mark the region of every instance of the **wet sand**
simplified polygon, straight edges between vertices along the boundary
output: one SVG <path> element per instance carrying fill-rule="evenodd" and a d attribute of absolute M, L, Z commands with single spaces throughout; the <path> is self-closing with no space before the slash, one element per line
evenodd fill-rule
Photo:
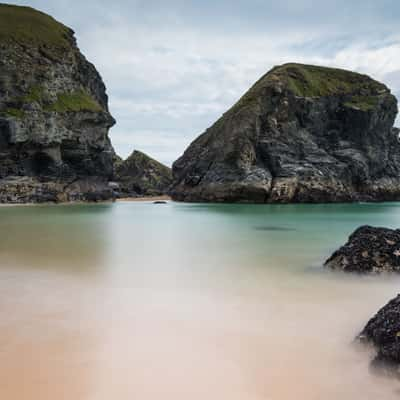
<path fill-rule="evenodd" d="M 264 206 L 190 205 L 171 202 L 162 207 L 151 207 L 141 202 L 122 202 L 113 204 L 79 205 L 72 207 L 21 207 L 0 209 L 0 398 L 8 400 L 107 400 L 111 399 L 170 400 L 204 399 L 215 400 L 378 400 L 398 400 L 399 382 L 371 375 L 368 366 L 373 352 L 352 346 L 353 338 L 376 311 L 399 291 L 400 278 L 349 276 L 324 270 L 321 263 L 360 222 L 388 226 L 400 224 L 400 205 Z"/>
<path fill-rule="evenodd" d="M 134 197 L 130 197 L 118 199 L 115 201 L 120 202 L 140 202 L 153 201 L 151 202 L 158 201 L 170 201 L 172 200 L 170 196 L 164 195 L 162 196 L 154 196 Z"/>

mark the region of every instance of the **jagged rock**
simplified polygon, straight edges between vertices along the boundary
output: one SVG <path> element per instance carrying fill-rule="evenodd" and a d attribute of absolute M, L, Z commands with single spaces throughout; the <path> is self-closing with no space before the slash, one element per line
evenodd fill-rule
<path fill-rule="evenodd" d="M 394 230 L 385 228 L 366 226 L 361 226 L 351 234 L 346 244 L 333 253 L 331 257 L 325 262 L 325 266 L 330 268 L 347 272 L 369 273 L 392 272 L 400 272 L 400 230 Z"/>
<path fill-rule="evenodd" d="M 400 294 L 382 308 L 378 312 L 367 324 L 363 331 L 358 335 L 357 340 L 363 343 L 372 345 L 375 349 L 377 354 L 373 360 L 371 366 L 375 368 L 379 368 L 378 371 L 385 372 L 400 378 Z"/>
<path fill-rule="evenodd" d="M 249 202 L 337 202 L 361 200 L 394 200 L 400 198 L 400 157 L 399 130 L 393 127 L 397 111 L 397 101 L 386 86 L 364 75 L 344 70 L 297 64 L 286 64 L 274 68 L 260 79 L 246 94 L 209 129 L 195 140 L 173 166 L 174 181 L 171 194 L 174 199 L 186 201 Z"/>
<path fill-rule="evenodd" d="M 108 101 L 103 81 L 93 65 L 86 60 L 77 47 L 73 31 L 47 15 L 28 7 L 22 7 L 0 4 L 0 202 L 28 202 L 86 200 L 110 198 L 114 191 L 107 186 L 107 181 L 112 177 L 114 152 L 108 136 L 108 130 L 115 122 L 108 110 Z"/>
<path fill-rule="evenodd" d="M 135 150 L 126 160 L 115 159 L 115 180 L 120 184 L 120 193 L 122 197 L 131 196 L 152 196 L 165 194 L 168 190 L 172 181 L 172 174 L 171 169 L 162 164 L 139 151 Z"/>

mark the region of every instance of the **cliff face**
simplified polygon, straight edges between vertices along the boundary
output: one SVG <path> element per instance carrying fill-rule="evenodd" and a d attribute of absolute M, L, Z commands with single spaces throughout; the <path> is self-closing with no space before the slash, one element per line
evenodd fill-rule
<path fill-rule="evenodd" d="M 118 182 L 120 186 L 120 196 L 151 196 L 165 194 L 168 190 L 172 182 L 172 174 L 171 169 L 162 164 L 139 151 L 135 150 L 127 159 L 123 161 L 117 159 L 115 163 L 115 178 Z"/>
<path fill-rule="evenodd" d="M 296 64 L 287 64 L 274 68 L 260 79 L 243 97 L 210 128 L 193 142 L 181 157 L 173 165 L 174 185 L 171 193 L 174 199 L 183 201 L 272 202 L 331 202 L 365 200 L 392 200 L 400 198 L 400 145 L 398 140 L 399 130 L 393 127 L 397 111 L 397 101 L 386 86 L 364 75 L 344 70 Z"/>
<path fill-rule="evenodd" d="M 108 130 L 115 122 L 108 110 L 108 101 L 103 82 L 95 68 L 79 51 L 72 31 L 49 16 L 30 8 L 5 5 L 0 5 L 0 202 L 92 200 L 108 198 L 113 194 L 106 184 L 113 174 L 113 160 L 114 152 L 108 137 Z"/>

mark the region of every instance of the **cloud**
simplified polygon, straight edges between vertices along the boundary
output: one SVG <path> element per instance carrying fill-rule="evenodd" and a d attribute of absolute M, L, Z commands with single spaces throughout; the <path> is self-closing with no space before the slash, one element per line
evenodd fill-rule
<path fill-rule="evenodd" d="M 51 14 L 75 29 L 80 48 L 96 66 L 105 80 L 110 100 L 110 109 L 118 121 L 111 133 L 113 143 L 120 155 L 127 156 L 134 148 L 147 152 L 152 156 L 169 164 L 180 155 L 191 141 L 214 121 L 248 89 L 252 83 L 274 65 L 290 61 L 313 63 L 352 69 L 369 74 L 391 86 L 395 94 L 400 93 L 400 39 L 398 25 L 400 6 L 393 0 L 336 1 L 282 0 L 278 2 L 262 0 L 215 1 L 207 0 L 200 1 L 180 0 L 161 1 L 117 0 L 112 2 L 88 0 L 84 2 L 73 0 L 32 0 L 29 4 Z"/>

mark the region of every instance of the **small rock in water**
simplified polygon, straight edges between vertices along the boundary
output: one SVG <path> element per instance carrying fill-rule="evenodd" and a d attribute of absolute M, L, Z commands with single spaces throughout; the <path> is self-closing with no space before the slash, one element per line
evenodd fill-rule
<path fill-rule="evenodd" d="M 351 234 L 346 244 L 333 253 L 331 257 L 325 262 L 325 266 L 334 269 L 342 270 L 346 272 L 369 273 L 392 272 L 400 272 L 400 230 L 395 230 L 386 228 L 367 226 L 361 226 Z"/>
<path fill-rule="evenodd" d="M 387 375 L 393 375 L 400 378 L 400 294 L 382 308 L 367 324 L 361 333 L 355 338 L 359 342 L 373 345 L 377 352 L 376 356 L 371 363 L 371 366 L 375 371 L 382 372 Z"/>
<path fill-rule="evenodd" d="M 156 200 L 158 201 L 154 201 L 153 204 L 167 204 L 167 202 L 162 200 Z"/>
<path fill-rule="evenodd" d="M 253 228 L 259 231 L 294 231 L 297 229 L 292 228 L 275 226 L 257 226 Z"/>

